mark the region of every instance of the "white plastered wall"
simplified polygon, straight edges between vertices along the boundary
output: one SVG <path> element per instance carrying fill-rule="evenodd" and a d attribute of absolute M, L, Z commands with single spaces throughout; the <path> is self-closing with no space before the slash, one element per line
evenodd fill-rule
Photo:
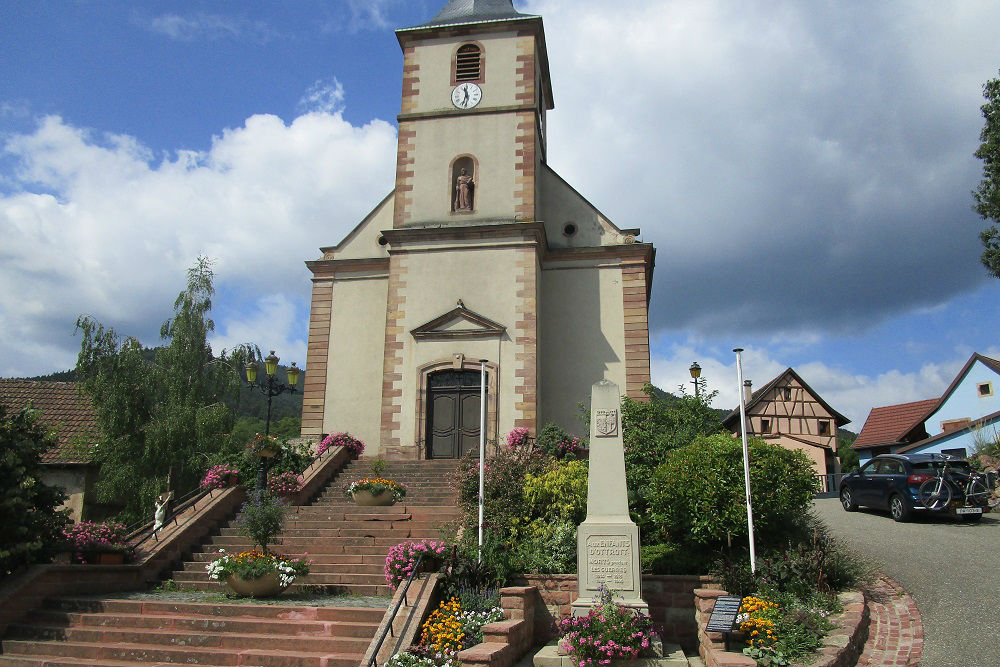
<path fill-rule="evenodd" d="M 355 259 L 388 258 L 387 246 L 382 246 L 377 243 L 382 230 L 392 229 L 393 223 L 393 196 L 386 198 L 336 247 L 335 259 Z"/>
<path fill-rule="evenodd" d="M 626 384 L 623 297 L 620 268 L 615 261 L 606 265 L 555 263 L 544 268 L 541 274 L 542 305 L 539 319 L 540 329 L 545 332 L 539 343 L 539 354 L 542 359 L 539 399 L 540 423 L 554 422 L 565 429 L 578 435 L 586 433 L 578 407 L 579 402 L 589 402 L 591 384 L 605 378 L 618 384 L 624 395 Z"/>
<path fill-rule="evenodd" d="M 402 427 L 401 444 L 408 447 L 424 436 L 416 431 L 416 412 L 419 384 L 418 369 L 428 364 L 452 358 L 456 354 L 464 354 L 467 359 L 499 361 L 500 388 L 499 431 L 502 436 L 512 427 L 515 418 L 513 400 L 515 360 L 512 328 L 517 320 L 516 250 L 496 248 L 468 249 L 460 249 L 411 253 L 408 258 L 407 286 L 420 286 L 416 289 L 407 289 L 405 305 L 403 363 Z M 411 330 L 436 318 L 455 308 L 459 298 L 471 310 L 508 328 L 503 338 L 473 339 L 417 340 L 410 334 Z"/>
<path fill-rule="evenodd" d="M 415 123 L 416 136 L 413 151 L 412 202 L 409 206 L 410 223 L 447 220 L 455 224 L 478 219 L 512 219 L 515 187 L 515 153 L 517 116 L 513 114 L 484 115 L 426 120 Z M 478 165 L 475 176 L 474 213 L 451 213 L 453 196 L 451 168 L 454 158 L 463 155 L 473 155 Z"/>
<path fill-rule="evenodd" d="M 419 69 L 419 90 L 413 112 L 453 111 L 454 107 L 451 102 L 452 86 L 452 58 L 455 51 L 462 42 L 457 43 L 453 37 L 423 41 L 416 47 L 413 58 Z M 483 94 L 479 107 L 507 106 L 517 104 L 516 95 L 517 45 L 519 39 L 529 40 L 534 38 L 528 37 L 517 38 L 515 33 L 509 32 L 486 36 L 478 36 L 473 40 L 483 45 L 485 60 L 485 80 L 480 84 Z"/>
<path fill-rule="evenodd" d="M 346 431 L 362 440 L 366 445 L 366 455 L 376 456 L 380 435 L 387 287 L 386 275 L 373 272 L 362 277 L 338 278 L 333 284 L 331 327 L 323 429 L 327 433 Z"/>

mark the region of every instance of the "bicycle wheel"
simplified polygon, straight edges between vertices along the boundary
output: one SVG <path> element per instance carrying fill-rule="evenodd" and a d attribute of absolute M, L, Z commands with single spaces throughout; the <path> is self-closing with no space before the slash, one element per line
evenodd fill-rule
<path fill-rule="evenodd" d="M 941 477 L 936 477 L 927 480 L 922 483 L 918 490 L 918 499 L 928 510 L 938 510 L 946 508 L 951 503 L 952 493 L 950 487 Z"/>
<path fill-rule="evenodd" d="M 977 477 L 970 480 L 966 490 L 966 500 L 971 503 L 986 505 L 989 499 L 990 491 L 982 479 Z"/>

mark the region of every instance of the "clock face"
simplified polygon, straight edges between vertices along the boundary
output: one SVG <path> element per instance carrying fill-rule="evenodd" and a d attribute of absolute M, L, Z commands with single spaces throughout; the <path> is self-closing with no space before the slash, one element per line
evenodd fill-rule
<path fill-rule="evenodd" d="M 455 107 L 462 109 L 470 109 L 478 105 L 482 98 L 482 90 L 477 84 L 465 82 L 455 87 L 452 94 L 452 101 Z"/>

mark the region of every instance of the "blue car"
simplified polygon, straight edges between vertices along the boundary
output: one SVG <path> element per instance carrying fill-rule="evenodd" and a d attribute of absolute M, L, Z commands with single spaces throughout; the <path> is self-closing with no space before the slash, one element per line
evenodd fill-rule
<path fill-rule="evenodd" d="M 929 510 L 920 500 L 918 491 L 921 485 L 927 480 L 938 476 L 946 462 L 953 480 L 960 480 L 967 477 L 971 470 L 969 463 L 963 459 L 932 454 L 885 454 L 876 456 L 858 470 L 848 474 L 842 479 L 839 490 L 840 501 L 846 511 L 853 511 L 862 506 L 889 511 L 894 521 L 903 522 L 911 519 L 915 511 L 926 512 L 945 512 L 958 515 L 967 521 L 976 521 L 982 518 L 983 506 L 964 506 L 957 501 L 935 510 Z M 953 498 L 959 499 L 963 497 L 962 488 L 953 488 Z"/>

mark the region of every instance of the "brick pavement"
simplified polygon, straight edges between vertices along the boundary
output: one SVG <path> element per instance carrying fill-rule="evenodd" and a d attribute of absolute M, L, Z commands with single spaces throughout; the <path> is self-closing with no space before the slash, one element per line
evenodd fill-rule
<path fill-rule="evenodd" d="M 888 577 L 882 575 L 865 591 L 870 613 L 869 636 L 857 664 L 861 666 L 916 666 L 920 664 L 923 646 L 923 627 L 920 614 L 912 597 L 896 582 Z"/>

